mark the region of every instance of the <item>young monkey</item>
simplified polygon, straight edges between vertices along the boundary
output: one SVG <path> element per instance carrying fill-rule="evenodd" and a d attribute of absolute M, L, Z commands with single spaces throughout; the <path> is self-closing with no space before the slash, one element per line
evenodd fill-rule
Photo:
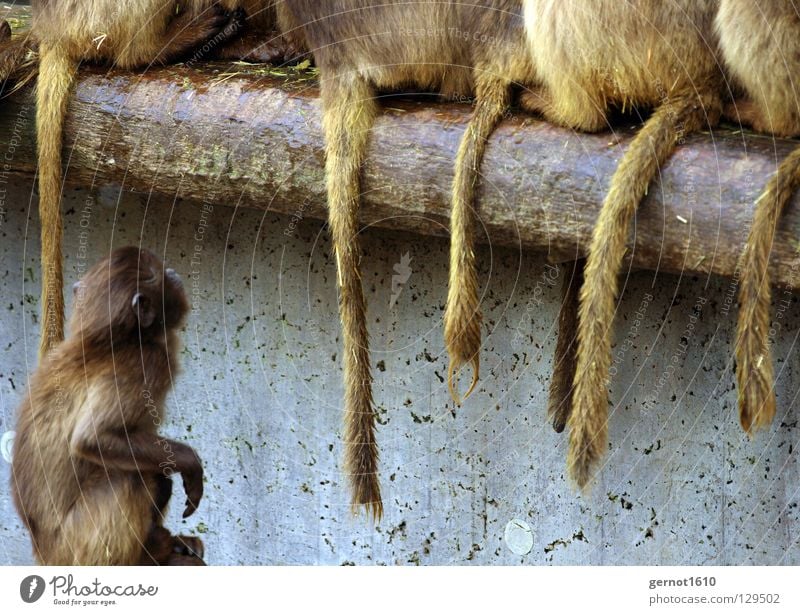
<path fill-rule="evenodd" d="M 723 59 L 735 84 L 746 93 L 747 99 L 735 102 L 734 114 L 757 130 L 784 137 L 800 136 L 800 85 L 796 81 L 800 75 L 800 5 L 790 0 L 721 0 L 716 22 Z M 752 225 L 740 262 L 740 305 L 735 352 L 740 421 L 745 432 L 769 425 L 775 413 L 774 373 L 769 341 L 771 293 L 768 263 L 777 223 L 785 206 L 800 183 L 800 147 L 783 161 L 756 202 Z"/>
<path fill-rule="evenodd" d="M 196 538 L 173 536 L 162 526 L 163 514 L 171 494 L 171 473 L 181 473 L 187 497 L 184 518 L 195 512 L 203 493 L 203 468 L 195 451 L 185 444 L 162 437 L 157 431 L 163 420 L 162 407 L 177 367 L 177 332 L 189 308 L 180 278 L 149 251 L 129 247 L 118 249 L 93 267 L 76 286 L 76 297 L 70 325 L 71 336 L 51 350 L 32 377 L 19 411 L 12 468 L 12 492 L 17 509 L 30 532 L 37 561 L 44 565 L 202 564 L 202 543 Z"/>
<path fill-rule="evenodd" d="M 588 0 L 578 3 L 566 3 L 555 0 L 524 0 L 525 24 L 537 78 L 543 83 L 542 97 L 526 97 L 527 106 L 541 110 L 549 121 L 589 133 L 606 127 L 609 108 L 652 107 L 654 111 L 629 146 L 611 180 L 610 187 L 592 236 L 580 296 L 578 337 L 571 413 L 567 403 L 555 408 L 554 425 L 568 424 L 570 429 L 569 472 L 580 488 L 589 484 L 594 467 L 606 450 L 608 413 L 607 384 L 611 358 L 611 330 L 618 287 L 618 277 L 626 248 L 630 221 L 659 168 L 686 134 L 717 123 L 721 108 L 721 80 L 715 56 L 713 23 L 716 7 L 716 0 L 629 0 Z"/>
<path fill-rule="evenodd" d="M 321 92 L 326 148 L 326 175 L 330 226 L 337 265 L 344 350 L 346 469 L 351 478 L 353 507 L 363 506 L 378 520 L 382 514 L 366 314 L 366 306 L 360 278 L 361 253 L 358 239 L 359 175 L 372 126 L 380 109 L 376 101 L 377 91 L 413 88 L 436 91 L 446 98 L 475 94 L 475 109 L 459 148 L 452 191 L 450 276 L 445 322 L 445 339 L 451 361 L 448 380 L 453 398 L 459 400 L 454 381 L 462 365 L 471 364 L 473 371 L 472 392 L 478 377 L 481 321 L 474 250 L 474 196 L 486 141 L 509 105 L 512 84 L 532 84 L 532 69 L 525 42 L 520 0 L 428 1 L 413 3 L 397 0 L 287 0 L 277 7 L 279 28 L 286 37 L 312 52 L 321 74 Z"/>
<path fill-rule="evenodd" d="M 56 343 L 62 340 L 64 320 L 62 241 L 60 202 L 62 178 L 61 153 L 67 104 L 79 63 L 84 61 L 130 69 L 171 62 L 186 55 L 192 50 L 213 38 L 220 45 L 237 31 L 238 27 L 225 28 L 232 22 L 231 15 L 210 0 L 130 0 L 122 3 L 117 0 L 87 0 L 79 2 L 61 2 L 57 0 L 33 0 L 31 37 L 39 47 L 39 70 L 36 93 L 37 113 L 36 119 L 40 202 L 42 289 L 42 333 L 40 345 L 40 359 Z M 241 19 L 241 12 L 236 12 L 233 17 L 234 23 Z"/>

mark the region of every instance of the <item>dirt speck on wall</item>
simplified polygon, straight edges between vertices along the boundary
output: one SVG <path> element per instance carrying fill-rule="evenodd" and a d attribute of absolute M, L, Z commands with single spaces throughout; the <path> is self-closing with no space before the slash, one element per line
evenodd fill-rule
<path fill-rule="evenodd" d="M 198 512 L 184 523 L 176 506 L 168 523 L 173 529 L 202 535 L 210 564 L 800 564 L 796 393 L 800 388 L 797 341 L 800 324 L 796 297 L 775 290 L 778 416 L 772 429 L 749 441 L 739 429 L 731 357 L 736 311 L 730 280 L 625 272 L 615 331 L 609 451 L 591 494 L 577 495 L 565 478 L 566 436 L 555 434 L 545 420 L 546 395 L 554 349 L 560 279 L 540 256 L 507 249 L 479 248 L 485 322 L 480 388 L 462 408 L 454 408 L 447 391 L 442 316 L 446 293 L 448 247 L 446 241 L 374 230 L 364 232 L 364 284 L 368 302 L 386 517 L 377 528 L 350 514 L 347 484 L 341 473 L 341 358 L 334 265 L 323 224 L 209 203 L 150 201 L 107 187 L 95 192 L 67 189 L 64 206 L 67 285 L 112 247 L 138 243 L 154 250 L 183 275 L 193 308 L 183 335 L 182 372 L 168 401 L 168 433 L 185 439 L 201 453 L 207 473 L 206 495 Z M 14 413 L 37 353 L 39 282 L 37 216 L 31 211 L 31 182 L 16 180 L 6 187 L 0 236 L 0 435 L 13 429 Z M 30 545 L 6 489 L 0 489 L 0 564 L 31 564 Z M 8 484 L 9 463 L 0 458 L 0 483 Z"/>

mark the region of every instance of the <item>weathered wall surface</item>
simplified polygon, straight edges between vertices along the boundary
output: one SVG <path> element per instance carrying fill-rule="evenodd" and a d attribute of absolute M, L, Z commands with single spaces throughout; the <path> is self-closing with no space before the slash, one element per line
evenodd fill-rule
<path fill-rule="evenodd" d="M 65 204 L 67 284 L 113 245 L 140 244 L 159 252 L 185 277 L 195 307 L 184 332 L 183 373 L 169 401 L 169 432 L 198 448 L 207 468 L 207 494 L 198 513 L 183 523 L 173 510 L 172 528 L 202 533 L 211 564 L 779 564 L 800 564 L 800 477 L 797 457 L 798 319 L 796 299 L 778 294 L 776 346 L 779 412 L 773 428 L 749 441 L 739 430 L 730 358 L 736 312 L 729 280 L 629 273 L 617 320 L 609 454 L 592 493 L 578 496 L 564 478 L 565 439 L 545 424 L 546 393 L 554 347 L 558 289 L 554 275 L 540 257 L 506 249 L 481 248 L 485 334 L 481 387 L 463 407 L 455 409 L 447 394 L 441 320 L 445 298 L 447 247 L 445 241 L 367 230 L 364 279 L 369 301 L 376 397 L 380 410 L 385 518 L 377 528 L 350 516 L 346 484 L 339 472 L 341 376 L 334 270 L 328 238 L 320 224 L 230 207 L 146 200 L 107 188 L 97 192 L 70 190 Z M 0 434 L 13 428 L 14 414 L 35 359 L 39 286 L 37 217 L 31 215 L 31 183 L 27 178 L 5 186 L 0 209 Z M 29 544 L 8 495 L 8 464 L 0 459 L 0 564 L 31 564 Z M 519 552 L 532 539 L 530 553 L 514 554 L 505 537 L 507 524 L 515 518 L 529 524 L 531 535 L 519 530 L 511 544 Z"/>

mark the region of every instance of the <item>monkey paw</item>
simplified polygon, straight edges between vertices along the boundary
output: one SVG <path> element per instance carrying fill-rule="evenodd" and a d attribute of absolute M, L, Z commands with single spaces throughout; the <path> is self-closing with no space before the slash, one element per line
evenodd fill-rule
<path fill-rule="evenodd" d="M 173 554 L 189 557 L 195 557 L 202 560 L 204 556 L 204 544 L 200 538 L 192 536 L 179 535 L 174 537 L 173 550 Z"/>

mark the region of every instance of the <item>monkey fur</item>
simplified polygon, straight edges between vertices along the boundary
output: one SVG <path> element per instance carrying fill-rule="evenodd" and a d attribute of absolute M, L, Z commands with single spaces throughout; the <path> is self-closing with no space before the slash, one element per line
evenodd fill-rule
<path fill-rule="evenodd" d="M 722 57 L 735 86 L 744 91 L 746 98 L 735 102 L 735 115 L 758 131 L 785 137 L 800 136 L 800 90 L 796 82 L 800 75 L 800 16 L 798 6 L 789 0 L 721 0 L 716 22 Z M 735 351 L 740 423 L 746 432 L 769 426 L 775 414 L 774 370 L 769 341 L 771 292 L 768 264 L 777 223 L 785 206 L 800 183 L 800 149 L 796 149 L 781 164 L 756 202 L 752 224 L 740 261 L 739 313 Z"/>
<path fill-rule="evenodd" d="M 39 172 L 41 239 L 42 293 L 41 299 L 42 329 L 39 358 L 63 338 L 64 317 L 62 244 L 62 227 L 60 204 L 62 178 L 61 153 L 66 108 L 79 63 L 84 61 L 130 69 L 168 63 L 185 55 L 212 38 L 220 45 L 235 28 L 227 28 L 232 17 L 218 5 L 208 0 L 192 0 L 188 3 L 175 0 L 131 0 L 123 3 L 116 0 L 90 0 L 66 3 L 55 0 L 33 0 L 31 34 L 39 47 L 39 71 L 36 90 L 37 116 L 36 120 Z"/>
<path fill-rule="evenodd" d="M 553 0 L 524 0 L 525 24 L 537 77 L 543 86 L 538 107 L 551 122 L 582 131 L 597 131 L 607 125 L 607 114 L 611 108 L 651 107 L 655 110 L 629 146 L 611 180 L 610 187 L 592 236 L 581 290 L 572 407 L 567 421 L 570 431 L 568 470 L 579 487 L 586 487 L 606 449 L 608 412 L 607 385 L 611 356 L 611 329 L 618 290 L 618 276 L 626 249 L 630 220 L 659 169 L 685 134 L 716 124 L 721 110 L 721 77 L 716 64 L 713 24 L 716 4 L 713 0 L 676 0 L 665 3 L 654 0 L 638 0 L 622 3 L 611 0 L 591 0 L 579 3 L 564 3 Z"/>
<path fill-rule="evenodd" d="M 457 1 L 408 3 L 397 0 L 287 0 L 276 7 L 279 29 L 296 46 L 311 50 L 321 74 L 321 92 L 326 143 L 326 173 L 330 226 L 336 258 L 344 348 L 346 470 L 351 479 L 353 509 L 362 506 L 378 520 L 382 514 L 365 301 L 360 276 L 361 254 L 358 235 L 360 169 L 369 140 L 369 132 L 378 113 L 377 92 L 418 88 L 451 98 L 475 95 L 475 110 L 459 147 L 452 193 L 450 279 L 445 317 L 445 339 L 451 362 L 448 380 L 454 400 L 460 401 L 454 382 L 460 368 L 469 363 L 473 370 L 472 391 L 478 378 L 481 318 L 474 250 L 474 199 L 485 143 L 510 103 L 512 85 L 532 83 L 532 73 L 524 35 L 520 0 L 480 0 L 466 5 Z"/>
<path fill-rule="evenodd" d="M 572 405 L 573 382 L 576 368 L 577 337 L 579 293 L 583 283 L 585 260 L 580 259 L 567 265 L 562 265 L 559 271 L 562 277 L 562 291 L 558 325 L 558 337 L 553 361 L 554 365 L 550 386 L 548 404 L 548 418 L 557 434 L 565 429 Z"/>
<path fill-rule="evenodd" d="M 0 96 L 4 96 L 16 90 L 24 85 L 34 77 L 36 73 L 34 55 L 34 45 L 27 32 L 17 36 L 13 36 L 12 29 L 8 22 L 0 19 Z"/>
<path fill-rule="evenodd" d="M 161 437 L 157 431 L 163 420 L 162 408 L 177 366 L 178 330 L 189 308 L 180 278 L 149 251 L 129 247 L 118 249 L 93 267 L 77 285 L 69 337 L 51 350 L 32 377 L 19 411 L 12 469 L 12 491 L 16 508 L 30 531 L 36 560 L 42 565 L 128 565 L 150 563 L 202 563 L 202 543 L 196 538 L 173 537 L 162 526 L 163 514 L 171 494 L 171 473 L 181 473 L 187 497 L 184 518 L 194 512 L 203 494 L 203 471 L 199 458 L 191 446 Z"/>

